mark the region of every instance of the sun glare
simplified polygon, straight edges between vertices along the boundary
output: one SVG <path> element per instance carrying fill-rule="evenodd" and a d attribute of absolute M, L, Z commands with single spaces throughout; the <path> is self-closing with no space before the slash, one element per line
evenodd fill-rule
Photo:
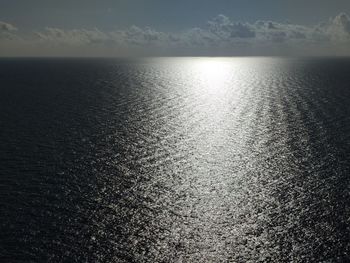
<path fill-rule="evenodd" d="M 197 78 L 200 82 L 201 87 L 205 89 L 208 93 L 213 94 L 218 94 L 223 92 L 227 83 L 228 83 L 230 79 L 230 75 L 232 72 L 232 64 L 228 63 L 225 59 L 215 58 L 204 58 L 195 63 L 194 64 L 194 70 Z"/>

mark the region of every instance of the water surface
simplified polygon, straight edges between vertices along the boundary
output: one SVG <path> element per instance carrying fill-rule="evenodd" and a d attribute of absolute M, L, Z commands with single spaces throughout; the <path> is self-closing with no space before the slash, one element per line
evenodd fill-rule
<path fill-rule="evenodd" d="M 350 59 L 216 58 L 151 58 L 133 60 L 97 59 L 0 59 L 0 259 L 6 262 L 284 262 L 344 262 L 350 258 Z"/>

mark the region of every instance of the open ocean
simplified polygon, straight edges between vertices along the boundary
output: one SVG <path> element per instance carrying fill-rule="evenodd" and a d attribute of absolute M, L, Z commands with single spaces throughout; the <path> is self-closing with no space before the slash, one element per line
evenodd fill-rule
<path fill-rule="evenodd" d="M 245 262 L 350 262 L 350 58 L 253 58 L 163 58 L 127 59 L 0 59 L 0 262 L 6 262 Z"/>

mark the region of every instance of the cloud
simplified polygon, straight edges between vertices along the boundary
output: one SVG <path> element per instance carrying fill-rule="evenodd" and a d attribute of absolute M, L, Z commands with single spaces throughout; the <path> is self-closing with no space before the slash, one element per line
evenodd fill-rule
<path fill-rule="evenodd" d="M 16 27 L 8 23 L 7 23 L 0 21 L 0 30 L 1 34 L 3 32 L 7 32 L 16 31 L 17 29 Z"/>
<path fill-rule="evenodd" d="M 57 28 L 47 28 L 42 32 L 36 32 L 39 41 L 46 43 L 54 44 L 61 45 L 59 44 L 76 45 L 83 45 L 95 43 L 102 43 L 109 40 L 109 36 L 105 33 L 95 28 L 96 29 L 89 30 L 83 29 L 65 30 Z"/>
<path fill-rule="evenodd" d="M 344 13 L 341 13 L 333 19 L 332 23 L 334 27 L 335 27 L 342 32 L 348 35 L 350 34 L 350 19 L 348 15 Z"/>
<path fill-rule="evenodd" d="M 224 15 L 221 14 L 216 17 L 212 20 L 208 22 L 209 27 L 208 28 L 209 32 L 210 32 L 217 36 L 221 39 L 226 41 L 231 39 L 232 38 L 254 38 L 256 35 L 254 29 L 251 25 L 244 23 L 238 22 L 234 22 Z"/>
<path fill-rule="evenodd" d="M 0 40 L 9 42 L 23 47 L 17 49 L 23 52 L 30 49 L 33 54 L 38 53 L 57 54 L 84 55 L 88 54 L 97 56 L 102 54 L 111 55 L 179 55 L 184 54 L 219 55 L 267 55 L 272 54 L 285 55 L 296 54 L 300 55 L 314 53 L 318 55 L 329 55 L 335 53 L 341 45 L 343 54 L 350 54 L 350 17 L 344 12 L 327 21 L 314 26 L 309 26 L 287 23 L 281 23 L 274 21 L 258 21 L 254 23 L 235 21 L 226 16 L 221 14 L 209 20 L 205 27 L 195 27 L 179 32 L 162 32 L 150 27 L 144 27 L 132 26 L 123 30 L 105 31 L 96 28 L 90 29 L 65 29 L 49 27 L 22 38 L 15 26 L 5 22 L 0 22 Z M 6 45 L 0 44 L 0 54 L 5 53 Z"/>
<path fill-rule="evenodd" d="M 19 40 L 19 38 L 16 34 L 17 28 L 11 24 L 0 21 L 0 40 L 4 41 L 13 40 Z"/>
<path fill-rule="evenodd" d="M 322 23 L 317 27 L 317 32 L 322 35 L 326 37 L 327 40 L 330 40 L 334 42 L 344 42 L 344 41 L 348 42 L 350 39 L 350 18 L 347 14 L 343 13 L 342 13 L 331 19 L 328 22 Z"/>
<path fill-rule="evenodd" d="M 160 32 L 148 27 L 143 29 L 136 26 L 132 26 L 126 30 L 113 31 L 109 32 L 104 32 L 96 28 L 91 30 L 85 29 L 81 29 L 65 30 L 57 28 L 47 28 L 43 31 L 36 33 L 39 42 L 44 43 L 49 43 L 57 45 L 64 44 L 75 46 L 84 45 L 98 45 L 105 44 L 110 45 L 114 44 L 123 45 L 133 45 L 137 46 L 152 45 L 163 42 L 168 38 L 167 34 Z"/>

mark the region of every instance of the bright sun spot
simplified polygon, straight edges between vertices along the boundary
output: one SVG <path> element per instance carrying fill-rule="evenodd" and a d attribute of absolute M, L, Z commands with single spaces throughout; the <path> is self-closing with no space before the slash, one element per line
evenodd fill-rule
<path fill-rule="evenodd" d="M 213 58 L 205 58 L 200 60 L 194 64 L 195 66 L 194 70 L 196 75 L 196 78 L 200 81 L 201 85 L 207 92 L 211 94 L 215 94 L 222 93 L 227 85 L 230 79 L 232 72 L 232 68 L 228 62 L 223 59 Z"/>

